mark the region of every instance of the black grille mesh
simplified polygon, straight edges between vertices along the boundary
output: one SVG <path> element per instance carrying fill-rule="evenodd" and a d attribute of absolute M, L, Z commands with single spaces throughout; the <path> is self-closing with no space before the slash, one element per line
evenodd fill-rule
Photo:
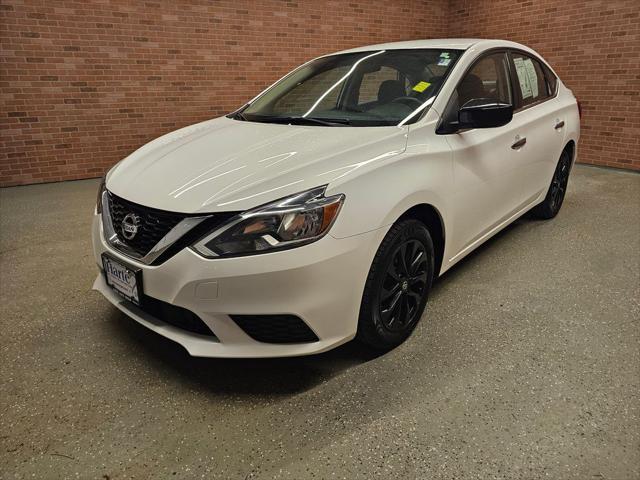
<path fill-rule="evenodd" d="M 169 231 L 185 218 L 185 214 L 167 212 L 146 207 L 130 202 L 110 193 L 109 194 L 109 209 L 113 226 L 119 240 L 141 257 L 146 255 Z M 137 215 L 140 219 L 140 223 L 138 227 L 138 231 L 134 238 L 130 240 L 124 238 L 121 228 L 122 222 L 125 216 L 131 213 Z"/>
<path fill-rule="evenodd" d="M 295 315 L 231 315 L 231 317 L 238 326 L 248 335 L 255 340 L 266 343 L 288 344 L 291 343 L 306 343 L 318 341 L 318 338 L 305 322 Z"/>

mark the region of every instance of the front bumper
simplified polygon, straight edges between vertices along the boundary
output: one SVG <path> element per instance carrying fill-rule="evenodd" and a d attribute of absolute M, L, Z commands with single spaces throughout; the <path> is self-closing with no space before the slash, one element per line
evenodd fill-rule
<path fill-rule="evenodd" d="M 92 286 L 126 314 L 148 328 L 180 344 L 193 356 L 210 357 L 274 357 L 306 355 L 326 351 L 350 340 L 355 336 L 361 299 L 367 275 L 375 253 L 386 232 L 384 228 L 339 240 L 329 235 L 314 243 L 295 249 L 253 256 L 206 260 L 186 247 L 159 266 L 150 266 L 139 263 L 108 246 L 104 239 L 100 216 L 94 215 L 92 231 L 95 262 L 102 268 L 101 253 L 107 252 L 126 263 L 142 269 L 144 295 L 187 309 L 197 315 L 211 330 L 215 337 L 196 334 L 168 324 L 125 301 L 107 285 L 101 272 Z M 319 340 L 311 343 L 281 344 L 265 343 L 253 340 L 228 315 L 278 315 L 282 314 L 296 315 L 310 327 Z"/>

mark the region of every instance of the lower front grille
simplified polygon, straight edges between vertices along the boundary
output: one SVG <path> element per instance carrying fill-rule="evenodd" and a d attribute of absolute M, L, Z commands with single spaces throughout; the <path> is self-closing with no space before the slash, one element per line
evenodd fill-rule
<path fill-rule="evenodd" d="M 214 334 L 208 326 L 194 313 L 189 310 L 154 298 L 147 295 L 142 295 L 142 306 L 134 306 L 137 308 L 159 320 L 178 328 L 194 333 L 208 336 L 216 338 Z"/>
<path fill-rule="evenodd" d="M 298 343 L 308 343 L 315 342 L 319 340 L 317 336 L 302 319 L 294 315 L 231 315 L 232 320 L 248 335 L 255 340 L 265 343 L 285 344 Z"/>

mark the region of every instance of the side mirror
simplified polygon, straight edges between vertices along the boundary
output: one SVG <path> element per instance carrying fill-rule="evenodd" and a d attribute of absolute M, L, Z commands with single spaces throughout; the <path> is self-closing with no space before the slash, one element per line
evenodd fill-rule
<path fill-rule="evenodd" d="M 499 127 L 505 125 L 511 121 L 513 116 L 513 105 L 501 103 L 495 99 L 483 98 L 470 100 L 461 107 L 458 113 L 458 129 L 479 128 L 488 128 Z"/>

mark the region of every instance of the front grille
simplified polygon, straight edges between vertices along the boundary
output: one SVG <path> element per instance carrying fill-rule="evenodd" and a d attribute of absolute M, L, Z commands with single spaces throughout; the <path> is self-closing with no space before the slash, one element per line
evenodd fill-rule
<path fill-rule="evenodd" d="M 215 338 L 214 334 L 208 326 L 194 313 L 187 309 L 167 303 L 147 295 L 143 295 L 141 300 L 142 306 L 137 306 L 130 302 L 128 303 L 132 306 L 139 309 L 157 319 L 176 327 L 190 332 Z"/>
<path fill-rule="evenodd" d="M 315 342 L 319 340 L 316 335 L 303 320 L 294 315 L 231 315 L 232 320 L 248 335 L 255 340 L 266 343 L 288 344 L 295 343 L 306 343 Z"/>
<path fill-rule="evenodd" d="M 119 240 L 138 255 L 143 257 L 174 227 L 187 216 L 185 214 L 173 213 L 142 206 L 123 199 L 109 192 L 109 209 L 113 226 Z M 124 237 L 121 228 L 123 219 L 130 213 L 137 215 L 139 219 L 138 231 L 133 239 L 129 240 Z"/>
<path fill-rule="evenodd" d="M 148 254 L 155 245 L 180 222 L 187 217 L 196 216 L 202 216 L 203 214 L 189 214 L 170 212 L 147 207 L 128 201 L 108 192 L 109 211 L 114 231 L 123 247 L 114 243 L 114 248 L 118 249 L 127 255 L 141 258 Z M 159 256 L 150 265 L 159 265 L 181 250 L 192 244 L 211 231 L 238 214 L 238 212 L 233 211 L 208 214 L 204 214 L 208 217 L 186 233 L 172 244 Z M 122 223 L 125 216 L 132 213 L 139 217 L 138 230 L 133 239 L 126 239 L 122 231 Z"/>

